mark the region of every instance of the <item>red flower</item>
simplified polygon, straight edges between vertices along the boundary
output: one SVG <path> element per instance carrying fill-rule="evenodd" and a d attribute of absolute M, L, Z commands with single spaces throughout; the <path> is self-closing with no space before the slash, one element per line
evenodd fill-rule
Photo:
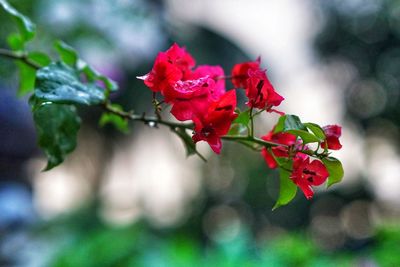
<path fill-rule="evenodd" d="M 224 70 L 219 66 L 201 65 L 196 68 L 193 72 L 191 76 L 191 79 L 197 79 L 203 77 L 207 77 L 207 76 L 215 81 L 215 86 L 211 87 L 209 87 L 210 91 L 210 96 L 213 100 L 217 100 L 226 92 L 225 87 Z"/>
<path fill-rule="evenodd" d="M 321 144 L 322 148 L 326 148 L 327 147 L 328 149 L 337 150 L 341 149 L 342 145 L 340 143 L 339 139 L 341 135 L 341 127 L 337 125 L 328 125 L 323 127 L 324 133 L 325 131 L 326 141 Z"/>
<path fill-rule="evenodd" d="M 175 117 L 177 119 L 181 121 L 190 120 L 195 116 L 206 113 L 209 105 L 211 101 L 210 92 L 210 88 L 215 87 L 215 83 L 213 79 L 207 77 L 200 78 L 196 80 L 192 80 L 180 81 L 176 82 L 175 86 L 165 91 L 165 100 L 168 102 L 172 102 L 172 107 L 171 112 Z"/>
<path fill-rule="evenodd" d="M 174 85 L 176 82 L 182 78 L 182 73 L 180 69 L 169 61 L 165 53 L 161 52 L 157 55 L 153 68 L 148 74 L 136 78 L 144 80 L 145 85 L 149 87 L 153 92 L 163 92 Z"/>
<path fill-rule="evenodd" d="M 185 48 L 181 47 L 175 43 L 165 52 L 165 53 L 168 58 L 169 63 L 170 62 L 181 70 L 183 78 L 186 79 L 190 74 L 191 70 L 195 65 L 195 61 L 193 57 L 187 52 Z"/>
<path fill-rule="evenodd" d="M 249 78 L 248 74 L 249 70 L 260 70 L 260 59 L 259 57 L 256 61 L 248 62 L 246 62 L 234 65 L 234 66 L 232 70 L 232 82 L 234 86 L 238 88 L 240 87 L 245 88 L 247 85 L 247 79 Z"/>
<path fill-rule="evenodd" d="M 234 111 L 236 107 L 236 90 L 232 90 L 227 92 L 217 101 L 211 103 L 206 113 L 199 116 L 196 116 L 192 119 L 195 125 L 194 130 L 194 134 L 192 138 L 195 143 L 202 140 L 206 141 L 210 146 L 215 153 L 219 154 L 222 147 L 221 137 L 227 134 L 231 125 L 232 121 L 238 116 Z"/>
<path fill-rule="evenodd" d="M 271 148 L 273 155 L 271 155 L 269 151 L 265 148 L 262 149 L 261 153 L 268 167 L 272 169 L 277 167 L 278 165 L 274 158 L 275 157 L 288 157 L 288 148 L 285 146 L 290 146 L 295 144 L 296 142 L 296 136 L 292 134 L 288 133 L 278 133 L 274 134 L 272 129 L 267 135 L 261 137 L 263 140 L 272 142 L 284 145 L 282 146 L 276 146 Z"/>
<path fill-rule="evenodd" d="M 247 103 L 248 106 L 257 108 L 270 110 L 274 106 L 278 106 L 285 99 L 277 93 L 270 82 L 265 72 L 261 70 L 251 70 L 251 68 L 248 72 L 247 86 L 245 87 L 246 91 L 246 94 L 249 99 Z"/>
<path fill-rule="evenodd" d="M 191 71 L 195 64 L 193 57 L 183 48 L 179 47 L 175 42 L 166 52 L 161 52 L 156 56 L 155 62 L 151 71 L 147 74 L 143 76 L 137 78 L 144 80 L 145 85 L 149 87 L 152 91 L 156 92 L 160 92 L 164 95 L 164 91 L 174 86 L 177 81 L 190 75 Z"/>
<path fill-rule="evenodd" d="M 160 92 L 164 97 L 164 102 L 172 104 L 171 112 L 179 121 L 191 120 L 195 116 L 206 113 L 208 107 L 212 101 L 217 101 L 225 92 L 224 70 L 219 66 L 215 66 L 203 65 L 194 70 L 191 69 L 195 66 L 195 61 L 191 55 L 183 48 L 174 43 L 167 51 L 159 53 L 156 58 L 153 68 L 148 74 L 137 78 L 143 79 L 145 84 L 154 92 Z"/>
<path fill-rule="evenodd" d="M 306 198 L 308 199 L 312 198 L 314 193 L 312 187 L 312 186 L 316 186 L 320 185 L 325 182 L 329 175 L 328 171 L 322 162 L 317 160 L 310 161 L 310 157 L 305 158 L 295 158 L 293 165 L 293 171 L 290 177 L 295 184 L 302 190 Z"/>
<path fill-rule="evenodd" d="M 242 87 L 246 90 L 246 94 L 249 99 L 247 103 L 248 106 L 257 108 L 261 109 L 265 109 L 268 111 L 276 111 L 271 109 L 273 108 L 271 107 L 280 105 L 284 98 L 276 92 L 269 80 L 266 74 L 265 70 L 260 69 L 260 57 L 256 61 L 237 64 L 233 67 L 232 74 L 232 82 L 235 87 Z"/>

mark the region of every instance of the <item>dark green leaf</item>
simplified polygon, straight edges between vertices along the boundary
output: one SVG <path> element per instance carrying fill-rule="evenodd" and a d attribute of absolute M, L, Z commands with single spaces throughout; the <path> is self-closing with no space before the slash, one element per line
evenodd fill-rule
<path fill-rule="evenodd" d="M 34 51 L 30 52 L 29 52 L 27 56 L 29 60 L 30 60 L 42 66 L 43 67 L 48 65 L 52 62 L 51 61 L 50 57 L 46 54 L 42 52 Z"/>
<path fill-rule="evenodd" d="M 78 60 L 78 54 L 75 49 L 70 46 L 62 41 L 58 40 L 60 41 L 56 41 L 54 46 L 58 53 L 62 61 L 72 67 L 75 67 Z"/>
<path fill-rule="evenodd" d="M 186 155 L 189 156 L 196 154 L 196 148 L 195 144 L 192 139 L 186 131 L 182 128 L 179 128 L 175 129 L 176 134 L 180 137 L 184 144 L 186 149 Z"/>
<path fill-rule="evenodd" d="M 277 201 L 273 208 L 273 210 L 281 206 L 288 204 L 296 195 L 297 190 L 297 186 L 294 184 L 290 178 L 290 172 L 284 169 L 280 168 L 279 170 L 280 178 L 280 187 L 279 196 Z"/>
<path fill-rule="evenodd" d="M 328 157 L 323 159 L 322 160 L 322 161 L 326 167 L 329 173 L 328 181 L 327 186 L 329 187 L 332 185 L 341 181 L 344 175 L 344 171 L 341 162 L 337 159 L 333 157 Z"/>
<path fill-rule="evenodd" d="M 99 126 L 103 127 L 108 124 L 111 124 L 117 129 L 123 133 L 128 133 L 129 131 L 128 124 L 128 120 L 116 114 L 108 112 L 104 112 L 101 117 L 99 121 Z M 113 104 L 112 107 L 117 110 L 122 110 L 122 107 L 116 104 Z"/>
<path fill-rule="evenodd" d="M 307 131 L 303 130 L 290 130 L 286 132 L 296 135 L 302 139 L 304 144 L 316 142 L 319 142 L 323 140 L 321 140 L 314 135 Z"/>
<path fill-rule="evenodd" d="M 320 139 L 322 141 L 323 139 L 324 141 L 326 137 L 324 132 L 322 128 L 317 124 L 313 123 L 304 123 L 305 126 L 314 133 L 314 135 Z"/>
<path fill-rule="evenodd" d="M 105 85 L 103 86 L 107 89 L 107 93 L 118 90 L 118 86 L 116 82 L 109 78 L 101 74 L 85 62 L 84 63 L 81 59 L 80 62 L 83 67 L 80 67 L 80 72 L 86 75 L 89 82 L 95 82 L 100 81 Z M 79 56 L 76 50 L 64 42 L 59 40 L 55 43 L 55 47 L 58 52 L 60 56 L 62 61 L 71 66 L 75 67 L 79 59 Z"/>
<path fill-rule="evenodd" d="M 278 122 L 275 127 L 274 132 L 274 133 L 285 132 L 289 131 L 290 130 L 302 130 L 306 131 L 306 127 L 303 125 L 298 116 L 294 115 L 284 115 L 279 118 Z"/>
<path fill-rule="evenodd" d="M 50 65 L 38 70 L 36 76 L 35 93 L 34 93 L 37 98 L 52 102 L 68 104 L 78 104 L 93 105 L 102 103 L 105 98 L 103 89 L 95 84 L 84 84 L 78 80 L 79 78 L 75 70 L 60 62 L 56 63 L 51 63 Z"/>
<path fill-rule="evenodd" d="M 118 90 L 118 86 L 116 82 L 109 78 L 101 74 L 97 71 L 87 64 L 85 64 L 85 65 L 81 70 L 81 72 L 85 74 L 89 82 L 101 81 L 103 82 L 106 89 L 112 92 Z"/>
<path fill-rule="evenodd" d="M 24 48 L 24 40 L 23 40 L 21 35 L 20 34 L 12 33 L 7 38 L 7 42 L 11 49 L 15 51 L 19 50 L 23 50 Z"/>
<path fill-rule="evenodd" d="M 27 17 L 23 15 L 9 4 L 8 2 L 4 0 L 0 0 L 0 4 L 7 13 L 13 17 L 17 24 L 17 26 L 19 30 L 24 41 L 25 42 L 26 42 L 32 39 L 35 35 L 36 27 Z"/>
<path fill-rule="evenodd" d="M 18 66 L 20 78 L 19 79 L 19 83 L 18 96 L 22 96 L 33 91 L 35 83 L 36 70 L 30 66 L 29 66 L 22 62 L 16 62 L 17 66 Z"/>
<path fill-rule="evenodd" d="M 206 161 L 206 159 L 197 151 L 196 146 L 189 134 L 187 133 L 185 129 L 181 128 L 175 128 L 173 131 L 180 137 L 184 144 L 186 151 L 186 155 L 189 156 L 196 154 L 203 160 Z"/>
<path fill-rule="evenodd" d="M 63 162 L 65 158 L 65 156 L 74 150 L 76 146 L 76 139 L 80 124 L 80 119 L 76 112 L 76 108 L 72 105 L 46 103 L 42 103 L 38 100 L 32 97 L 31 99 L 32 110 L 38 137 L 38 144 L 46 153 L 48 160 L 47 167 L 43 170 L 49 170 Z"/>

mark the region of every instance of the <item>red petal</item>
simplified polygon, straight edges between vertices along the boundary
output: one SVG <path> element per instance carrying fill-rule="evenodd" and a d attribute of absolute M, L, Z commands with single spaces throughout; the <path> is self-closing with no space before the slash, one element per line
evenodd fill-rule
<path fill-rule="evenodd" d="M 331 136 L 326 138 L 327 146 L 328 149 L 336 150 L 340 150 L 342 147 L 342 146 L 338 138 Z M 322 145 L 322 148 L 326 148 L 326 145 L 324 141 L 321 145 Z"/>
<path fill-rule="evenodd" d="M 248 77 L 248 73 L 249 69 L 254 70 L 256 70 L 260 68 L 260 62 L 258 61 L 255 61 L 251 62 L 246 62 L 234 65 L 233 69 L 232 70 L 232 82 L 236 88 L 241 87 L 243 88 L 246 87 L 246 81 Z"/>
<path fill-rule="evenodd" d="M 211 148 L 216 154 L 220 154 L 220 152 L 222 148 L 222 144 L 221 140 L 218 136 L 214 135 L 216 136 L 210 136 L 210 138 L 207 138 L 206 142 L 207 141 Z"/>
<path fill-rule="evenodd" d="M 313 181 L 309 183 L 316 186 L 320 185 L 325 182 L 329 175 L 329 174 L 325 166 L 322 162 L 318 160 L 313 160 L 307 167 L 306 165 L 307 170 L 313 171 L 317 174 L 313 176 Z"/>
<path fill-rule="evenodd" d="M 212 100 L 216 101 L 217 100 L 225 93 L 225 79 L 223 79 L 224 75 L 224 73 L 223 69 L 219 66 L 202 65 L 200 66 L 199 66 L 193 71 L 191 75 L 191 79 L 197 79 L 203 77 L 208 77 L 214 80 L 215 81 L 215 85 L 209 87 L 210 92 Z"/>
<path fill-rule="evenodd" d="M 272 169 L 276 168 L 278 166 L 277 163 L 274 158 L 268 151 L 266 148 L 263 148 L 261 152 L 262 155 L 268 167 Z"/>
<path fill-rule="evenodd" d="M 339 139 L 341 135 L 341 127 L 337 125 L 326 125 L 328 126 L 324 126 L 323 129 L 324 131 L 326 136 L 327 148 L 334 150 L 338 150 L 341 149 L 342 145 L 340 143 Z M 322 146 L 322 148 L 326 148 L 326 146 L 325 142 L 321 144 Z"/>

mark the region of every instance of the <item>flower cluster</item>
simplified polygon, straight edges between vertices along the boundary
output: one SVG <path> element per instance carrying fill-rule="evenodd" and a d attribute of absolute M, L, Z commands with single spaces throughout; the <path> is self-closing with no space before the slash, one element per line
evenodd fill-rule
<path fill-rule="evenodd" d="M 167 51 L 159 53 L 150 72 L 138 78 L 143 80 L 146 86 L 150 88 L 154 94 L 159 93 L 163 98 L 162 102 L 168 103 L 171 107 L 170 113 L 179 121 L 192 121 L 194 125 L 192 138 L 193 142 L 206 141 L 214 152 L 219 154 L 222 147 L 221 138 L 227 134 L 238 115 L 236 89 L 244 89 L 247 97 L 249 120 L 253 124 L 253 109 L 269 112 L 275 112 L 284 117 L 284 113 L 274 109 L 285 99 L 277 93 L 268 78 L 265 69 L 262 69 L 260 59 L 254 61 L 241 63 L 234 65 L 230 76 L 225 76 L 224 71 L 220 66 L 202 65 L 196 67 L 195 59 L 183 48 L 174 43 Z M 312 131 L 318 131 L 316 135 L 324 138 L 315 140 L 316 136 L 309 132 L 299 120 L 295 128 L 284 128 L 278 131 L 274 128 L 271 132 L 257 140 L 265 141 L 265 145 L 260 150 L 269 168 L 283 168 L 282 162 L 290 162 L 290 178 L 303 192 L 307 199 L 313 196 L 312 186 L 318 186 L 325 182 L 329 176 L 328 169 L 321 160 L 329 155 L 328 149 L 336 150 L 342 148 L 339 139 L 341 132 L 341 127 L 336 125 L 329 125 L 322 128 L 314 124 Z M 318 148 L 313 152 L 308 146 L 310 134 L 318 144 Z M 255 140 L 253 131 L 247 125 L 249 141 Z M 225 81 L 230 78 L 234 88 L 227 91 Z M 308 139 L 303 139 L 303 134 L 308 134 Z"/>
<path fill-rule="evenodd" d="M 320 160 L 316 159 L 311 161 L 308 152 L 310 151 L 308 146 L 302 143 L 302 140 L 295 135 L 290 133 L 282 132 L 274 133 L 274 129 L 261 138 L 264 140 L 273 142 L 280 145 L 272 147 L 271 149 L 263 148 L 261 153 L 265 161 L 269 168 L 273 169 L 279 166 L 278 161 L 284 161 L 289 159 L 293 159 L 293 168 L 290 177 L 295 184 L 302 190 L 307 199 L 313 198 L 313 194 L 312 186 L 316 186 L 320 185 L 326 181 L 329 175 L 327 168 Z M 326 154 L 327 149 L 338 150 L 342 147 L 338 138 L 341 136 L 341 127 L 337 125 L 328 125 L 322 128 L 326 138 L 317 145 L 325 149 Z"/>
<path fill-rule="evenodd" d="M 238 116 L 235 112 L 236 106 L 236 94 L 235 90 L 226 91 L 224 70 L 219 66 L 202 65 L 195 67 L 195 59 L 183 48 L 174 43 L 168 50 L 157 55 L 152 70 L 147 74 L 138 78 L 144 80 L 145 85 L 149 87 L 153 92 L 160 92 L 165 102 L 171 104 L 171 114 L 179 121 L 193 120 L 194 126 L 193 142 L 197 142 L 202 140 L 208 142 L 213 151 L 219 154 L 222 148 L 221 137 L 227 134 L 233 120 Z M 238 88 L 244 88 L 249 99 L 247 106 L 272 111 L 272 106 L 278 106 L 284 98 L 276 93 L 267 76 L 265 70 L 260 69 L 260 60 L 249 62 L 234 65 L 232 72 L 232 84 Z"/>

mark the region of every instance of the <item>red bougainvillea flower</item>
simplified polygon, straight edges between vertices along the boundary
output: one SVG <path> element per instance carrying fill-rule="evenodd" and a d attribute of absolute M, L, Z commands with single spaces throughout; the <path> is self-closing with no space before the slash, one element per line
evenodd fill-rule
<path fill-rule="evenodd" d="M 207 76 L 215 81 L 215 86 L 210 86 L 209 88 L 210 92 L 210 96 L 213 101 L 218 100 L 225 92 L 225 86 L 224 71 L 221 66 L 200 65 L 192 72 L 191 79 L 197 79 L 203 77 L 207 77 Z"/>
<path fill-rule="evenodd" d="M 160 92 L 164 97 L 164 102 L 172 104 L 171 112 L 179 121 L 191 120 L 197 114 L 207 113 L 207 109 L 211 102 L 216 101 L 225 93 L 225 86 L 224 73 L 223 69 L 219 66 L 202 65 L 193 70 L 195 65 L 195 61 L 191 55 L 183 48 L 174 43 L 167 51 L 158 53 L 152 69 L 148 74 L 138 78 L 144 80 L 145 85 L 149 87 L 154 92 Z"/>
<path fill-rule="evenodd" d="M 322 148 L 326 148 L 334 150 L 338 150 L 341 149 L 342 146 L 339 140 L 339 139 L 341 135 L 341 127 L 337 125 L 326 125 L 328 126 L 324 126 L 323 128 L 326 138 L 325 142 L 324 142 L 321 144 Z"/>
<path fill-rule="evenodd" d="M 147 74 L 136 78 L 144 80 L 145 85 L 150 88 L 154 92 L 163 92 L 167 89 L 173 86 L 176 82 L 182 78 L 182 71 L 176 66 L 169 61 L 165 53 L 160 52 L 156 58 L 155 62 L 151 71 Z"/>
<path fill-rule="evenodd" d="M 202 140 L 206 141 L 210 146 L 215 153 L 219 154 L 221 150 L 222 146 L 221 137 L 227 134 L 231 125 L 232 121 L 238 116 L 234 111 L 236 107 L 236 90 L 232 90 L 227 92 L 217 101 L 211 103 L 206 113 L 199 116 L 196 116 L 192 119 L 195 125 L 194 130 L 194 134 L 192 138 L 195 143 Z"/>
<path fill-rule="evenodd" d="M 234 66 L 232 70 L 232 82 L 235 87 L 240 88 L 245 88 L 247 85 L 247 79 L 249 78 L 248 74 L 249 70 L 260 70 L 260 59 L 259 57 L 256 61 L 246 62 L 234 65 Z"/>
<path fill-rule="evenodd" d="M 165 90 L 171 87 L 179 80 L 183 79 L 191 75 L 191 68 L 193 68 L 195 64 L 193 57 L 183 48 L 179 47 L 175 42 L 166 52 L 159 52 L 156 58 L 155 62 L 151 71 L 147 74 L 143 76 L 137 77 L 138 78 L 144 80 L 145 85 L 149 87 L 153 92 L 161 92 L 163 95 Z"/>
<path fill-rule="evenodd" d="M 171 112 L 175 117 L 177 119 L 181 121 L 190 120 L 195 116 L 206 113 L 211 101 L 210 92 L 210 88 L 214 88 L 215 84 L 214 80 L 207 77 L 205 77 L 194 80 L 179 81 L 171 88 L 165 91 L 165 100 L 168 102 L 172 102 L 172 107 Z"/>
<path fill-rule="evenodd" d="M 191 70 L 195 65 L 195 61 L 193 57 L 187 52 L 185 48 L 181 47 L 175 43 L 165 52 L 165 53 L 167 57 L 169 62 L 170 62 L 181 70 L 183 79 L 187 79 L 190 76 Z"/>
<path fill-rule="evenodd" d="M 249 99 L 247 103 L 248 107 L 253 107 L 261 109 L 266 109 L 268 110 L 272 108 L 272 106 L 278 106 L 285 99 L 276 92 L 266 75 L 265 71 L 257 70 L 253 70 L 249 69 L 248 72 L 247 86 L 245 87 L 246 91 L 246 94 Z"/>
<path fill-rule="evenodd" d="M 269 168 L 273 169 L 277 167 L 278 165 L 274 157 L 283 157 L 287 158 L 289 156 L 288 153 L 288 148 L 285 146 L 290 146 L 295 144 L 296 142 L 296 136 L 292 134 L 288 133 L 278 133 L 274 134 L 272 129 L 267 135 L 261 137 L 263 140 L 272 142 L 280 144 L 282 144 L 282 146 L 276 146 L 271 148 L 273 155 L 265 148 L 262 149 L 261 153 L 265 161 Z"/>
<path fill-rule="evenodd" d="M 314 160 L 310 162 L 310 157 L 304 158 L 295 158 L 293 165 L 293 171 L 290 177 L 295 184 L 302 190 L 304 194 L 307 199 L 311 199 L 314 194 L 312 186 L 316 186 L 320 185 L 325 182 L 329 175 L 328 171 L 322 162 L 318 160 Z"/>
<path fill-rule="evenodd" d="M 232 70 L 232 82 L 235 87 L 241 87 L 246 90 L 246 94 L 249 99 L 247 103 L 248 107 L 253 107 L 261 109 L 266 109 L 267 111 L 276 111 L 271 108 L 274 106 L 278 106 L 285 99 L 277 93 L 268 78 L 265 70 L 260 69 L 260 57 L 256 61 L 240 63 L 235 65 Z"/>

